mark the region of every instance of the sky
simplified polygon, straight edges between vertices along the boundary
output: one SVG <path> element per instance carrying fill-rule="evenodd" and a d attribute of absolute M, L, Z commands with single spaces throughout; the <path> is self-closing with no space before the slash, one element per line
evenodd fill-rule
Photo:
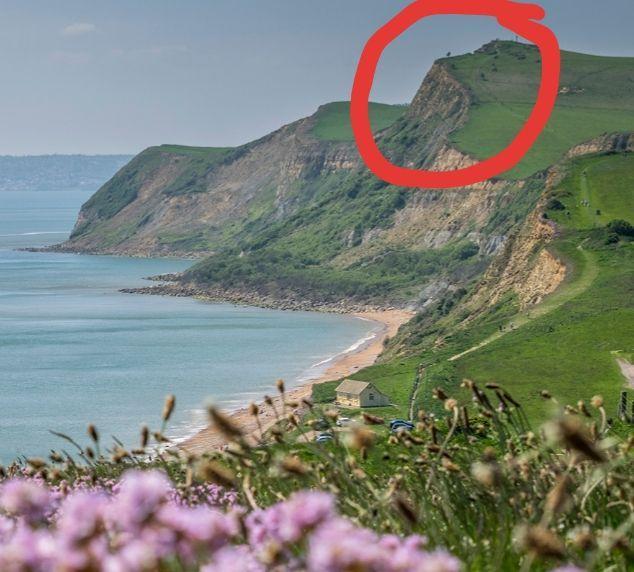
<path fill-rule="evenodd" d="M 410 2 L 395 0 L 0 0 L 0 154 L 99 153 L 136 153 L 149 146 L 164 143 L 213 146 L 233 146 L 248 142 L 299 118 L 310 115 L 323 103 L 349 99 L 353 75 L 364 43 L 373 32 Z M 399 104 L 410 101 L 434 60 L 450 51 L 455 54 L 472 51 L 493 38 L 512 39 L 513 35 L 490 18 L 444 16 L 427 19 L 414 26 L 384 52 L 373 93 L 373 100 Z M 634 56 L 634 0 L 541 0 L 548 13 L 546 22 L 557 35 L 564 49 L 605 55 Z"/>

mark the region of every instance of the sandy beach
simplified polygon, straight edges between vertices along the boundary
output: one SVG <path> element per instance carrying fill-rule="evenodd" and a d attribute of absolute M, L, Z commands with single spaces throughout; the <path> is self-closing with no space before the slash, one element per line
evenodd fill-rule
<path fill-rule="evenodd" d="M 373 337 L 354 351 L 340 355 L 321 375 L 287 391 L 286 396 L 287 401 L 295 401 L 299 402 L 304 398 L 311 398 L 312 385 L 353 375 L 356 371 L 373 364 L 382 351 L 385 340 L 394 336 L 401 325 L 412 319 L 413 313 L 402 310 L 387 310 L 355 313 L 357 317 L 375 322 L 380 325 Z M 200 454 L 220 448 L 225 444 L 225 440 L 214 427 L 209 426 L 188 439 L 179 444 L 180 448 L 189 453 Z M 242 429 L 245 434 L 254 434 L 259 430 L 255 418 L 249 414 L 247 404 L 232 414 L 232 418 Z M 260 406 L 260 421 L 264 431 L 275 422 L 276 418 L 272 408 L 263 403 Z M 281 398 L 275 393 L 274 380 L 271 382 L 271 396 L 276 395 L 274 399 L 274 406 L 281 412 Z"/>

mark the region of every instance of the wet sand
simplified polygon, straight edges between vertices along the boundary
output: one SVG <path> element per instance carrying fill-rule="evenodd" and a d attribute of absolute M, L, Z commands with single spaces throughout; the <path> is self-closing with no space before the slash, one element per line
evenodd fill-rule
<path fill-rule="evenodd" d="M 401 325 L 412 319 L 413 313 L 402 310 L 378 311 L 355 313 L 355 316 L 376 322 L 380 327 L 373 337 L 354 351 L 340 356 L 318 377 L 307 381 L 300 386 L 289 390 L 286 394 L 286 401 L 293 401 L 300 402 L 305 398 L 310 398 L 313 384 L 334 380 L 353 375 L 357 371 L 373 364 L 382 351 L 385 339 L 393 337 Z M 180 448 L 189 453 L 200 454 L 220 448 L 227 443 L 222 436 L 214 427 L 210 426 L 200 431 L 190 438 L 179 444 Z M 259 431 L 256 419 L 248 413 L 248 408 L 244 407 L 231 415 L 234 422 L 241 427 L 243 432 L 248 435 L 256 435 Z M 276 416 L 272 408 L 263 403 L 259 405 L 260 411 L 260 422 L 264 431 L 271 427 L 276 421 Z M 282 404 L 281 397 L 275 393 L 275 388 L 272 382 L 271 396 L 276 395 L 274 399 L 274 406 L 278 412 L 282 412 Z"/>

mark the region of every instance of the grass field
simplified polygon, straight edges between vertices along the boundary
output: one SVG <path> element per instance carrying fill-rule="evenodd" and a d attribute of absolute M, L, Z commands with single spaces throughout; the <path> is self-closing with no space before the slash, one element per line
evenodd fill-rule
<path fill-rule="evenodd" d="M 620 390 L 626 385 L 615 361 L 614 352 L 631 353 L 634 349 L 634 243 L 624 238 L 617 244 L 606 244 L 606 228 L 592 229 L 595 224 L 603 225 L 616 217 L 632 220 L 634 213 L 630 183 L 634 174 L 634 159 L 630 156 L 611 155 L 584 159 L 574 163 L 569 175 L 554 195 L 571 210 L 570 217 L 562 210 L 548 212 L 551 218 L 558 218 L 566 234 L 553 245 L 559 255 L 567 261 L 572 274 L 565 285 L 523 322 L 516 320 L 516 329 L 461 357 L 452 363 L 454 380 L 466 377 L 482 382 L 494 381 L 505 385 L 524 405 L 530 417 L 542 421 L 548 413 L 539 394 L 542 389 L 548 390 L 563 403 L 575 403 L 580 399 L 588 400 L 595 394 L 604 395 L 610 413 L 614 414 Z M 588 196 L 591 202 L 589 208 L 579 206 Z M 603 213 L 595 219 L 593 214 L 599 207 Z"/>
<path fill-rule="evenodd" d="M 566 151 L 575 145 L 607 132 L 634 130 L 634 93 L 631 88 L 634 81 L 634 58 L 599 57 L 563 51 L 562 62 L 561 91 L 554 114 L 547 128 L 523 162 L 507 174 L 507 178 L 523 178 L 548 167 L 562 158 Z M 489 157 L 498 152 L 510 142 L 528 116 L 536 99 L 541 67 L 538 50 L 531 46 L 510 42 L 493 42 L 477 53 L 443 60 L 455 76 L 469 87 L 475 99 L 468 123 L 451 138 L 459 148 L 479 158 Z"/>
<path fill-rule="evenodd" d="M 312 131 L 313 135 L 322 140 L 333 141 L 353 141 L 353 135 L 349 117 L 350 102 L 335 102 L 320 107 L 315 117 L 316 122 Z M 407 110 L 407 105 L 392 105 L 377 103 L 370 103 L 370 117 L 373 130 L 377 132 L 390 126 Z"/>
<path fill-rule="evenodd" d="M 610 155 L 598 158 L 581 159 L 575 163 L 569 176 L 560 189 L 561 201 L 567 210 L 551 212 L 551 217 L 559 223 L 579 229 L 590 229 L 604 226 L 614 219 L 624 219 L 634 224 L 634 155 L 628 154 Z"/>

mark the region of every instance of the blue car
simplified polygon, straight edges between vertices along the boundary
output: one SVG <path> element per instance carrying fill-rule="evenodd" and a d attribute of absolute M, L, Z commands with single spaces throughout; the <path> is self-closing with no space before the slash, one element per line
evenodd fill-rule
<path fill-rule="evenodd" d="M 389 426 L 392 433 L 396 433 L 400 431 L 412 431 L 414 428 L 414 424 L 408 421 L 401 419 L 395 419 L 390 422 Z"/>
<path fill-rule="evenodd" d="M 402 419 L 394 419 L 390 421 L 389 426 L 391 430 L 395 425 L 404 425 L 408 426 L 412 429 L 414 428 L 414 424 L 412 422 Z"/>

